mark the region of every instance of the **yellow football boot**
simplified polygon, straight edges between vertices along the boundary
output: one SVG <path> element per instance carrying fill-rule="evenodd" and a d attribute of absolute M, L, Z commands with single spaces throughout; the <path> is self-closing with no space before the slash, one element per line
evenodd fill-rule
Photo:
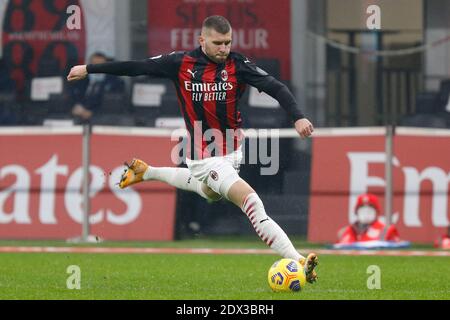
<path fill-rule="evenodd" d="M 121 179 L 119 183 L 119 188 L 123 189 L 129 186 L 143 181 L 143 176 L 147 169 L 148 169 L 148 165 L 143 161 L 138 159 L 133 159 L 130 165 L 128 165 L 125 161 L 125 164 L 127 167 L 121 177 Z"/>

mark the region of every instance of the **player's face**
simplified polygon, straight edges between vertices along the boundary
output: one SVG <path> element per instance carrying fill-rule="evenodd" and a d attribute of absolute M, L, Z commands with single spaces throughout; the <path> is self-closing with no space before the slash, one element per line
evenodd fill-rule
<path fill-rule="evenodd" d="M 226 34 L 222 34 L 218 32 L 213 29 L 206 29 L 201 31 L 202 33 L 199 39 L 200 44 L 204 53 L 212 60 L 217 63 L 223 63 L 227 58 L 229 54 L 231 49 L 232 37 L 232 29 Z"/>

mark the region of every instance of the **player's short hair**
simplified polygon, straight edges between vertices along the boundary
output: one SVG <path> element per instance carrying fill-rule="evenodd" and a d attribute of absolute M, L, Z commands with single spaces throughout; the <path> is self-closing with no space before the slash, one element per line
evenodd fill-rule
<path fill-rule="evenodd" d="M 223 34 L 227 34 L 231 29 L 231 25 L 227 19 L 225 17 L 217 15 L 207 17 L 203 22 L 202 27 L 203 28 L 213 29 L 217 32 Z"/>

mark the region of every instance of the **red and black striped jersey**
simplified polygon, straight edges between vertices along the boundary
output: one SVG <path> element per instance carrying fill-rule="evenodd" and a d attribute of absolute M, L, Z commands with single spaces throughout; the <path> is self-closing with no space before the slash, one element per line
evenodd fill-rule
<path fill-rule="evenodd" d="M 105 73 L 131 76 L 144 75 L 171 79 L 175 86 L 181 111 L 189 136 L 191 159 L 201 159 L 207 157 L 224 155 L 234 151 L 239 147 L 242 138 L 241 129 L 241 114 L 239 110 L 238 102 L 245 90 L 247 85 L 251 85 L 275 98 L 290 115 L 294 121 L 304 117 L 297 105 L 295 99 L 285 85 L 267 73 L 241 54 L 232 51 L 224 63 L 215 63 L 199 48 L 189 52 L 173 52 L 169 54 L 156 56 L 142 61 L 114 62 L 87 66 L 88 73 Z"/>

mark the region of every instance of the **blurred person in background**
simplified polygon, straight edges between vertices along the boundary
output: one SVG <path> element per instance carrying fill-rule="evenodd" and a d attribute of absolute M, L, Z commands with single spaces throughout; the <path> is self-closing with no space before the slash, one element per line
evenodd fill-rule
<path fill-rule="evenodd" d="M 450 224 L 447 228 L 446 233 L 441 236 L 440 238 L 435 241 L 435 246 L 436 248 L 445 249 L 450 249 Z"/>
<path fill-rule="evenodd" d="M 93 117 L 94 113 L 98 111 L 102 104 L 104 94 L 109 92 L 114 93 L 124 92 L 125 85 L 123 80 L 116 76 L 107 74 L 89 74 L 89 76 L 78 82 L 71 84 L 70 89 L 70 94 L 73 105 L 71 114 L 83 121 L 88 121 Z M 100 64 L 111 61 L 103 52 L 95 52 L 90 56 L 89 63 L 93 65 Z"/>
<path fill-rule="evenodd" d="M 11 79 L 9 69 L 4 59 L 0 58 L 0 93 L 4 93 L 13 94 L 15 93 L 15 88 L 14 81 Z"/>
<path fill-rule="evenodd" d="M 15 82 L 11 79 L 9 69 L 4 59 L 0 59 L 0 125 L 17 125 L 19 120 L 18 107 L 16 103 L 14 103 L 16 96 L 15 86 Z"/>
<path fill-rule="evenodd" d="M 369 193 L 358 195 L 355 209 L 355 213 L 357 218 L 356 222 L 338 231 L 338 244 L 350 244 L 355 242 L 359 242 L 379 240 L 392 241 L 396 242 L 400 241 L 400 237 L 395 225 L 391 224 L 387 230 L 385 223 L 380 220 L 381 209 L 378 197 Z"/>

